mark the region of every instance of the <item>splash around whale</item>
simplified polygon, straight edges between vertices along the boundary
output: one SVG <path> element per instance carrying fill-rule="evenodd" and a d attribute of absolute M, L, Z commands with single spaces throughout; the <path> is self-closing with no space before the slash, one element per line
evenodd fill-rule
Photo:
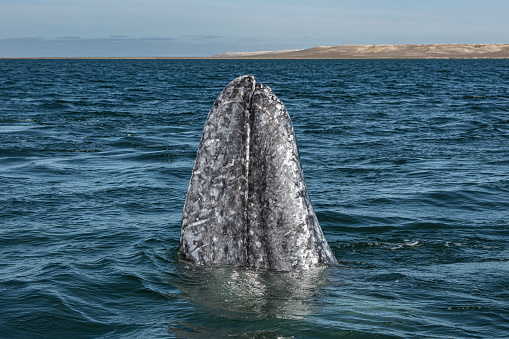
<path fill-rule="evenodd" d="M 197 154 L 184 206 L 179 251 L 182 258 L 198 265 L 237 265 L 286 271 L 308 269 L 319 264 L 337 264 L 336 260 L 325 238 L 314 211 L 304 179 L 293 126 L 285 107 L 268 86 L 257 84 L 254 76 L 246 75 L 235 79 L 221 92 L 208 115 Z"/>

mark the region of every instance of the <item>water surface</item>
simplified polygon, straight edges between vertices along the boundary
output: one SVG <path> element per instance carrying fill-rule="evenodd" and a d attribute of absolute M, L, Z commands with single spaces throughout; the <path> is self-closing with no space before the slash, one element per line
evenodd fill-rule
<path fill-rule="evenodd" d="M 0 291 L 0 337 L 13 338 L 97 337 L 102 338 L 149 337 L 342 338 L 488 338 L 509 336 L 509 85 L 509 61 L 501 60 L 299 60 L 0 60 Z M 235 76 L 254 73 L 258 81 L 270 86 L 287 107 L 295 127 L 304 172 L 318 219 L 340 265 L 303 272 L 275 272 L 237 268 L 195 268 L 179 260 L 177 253 L 182 212 L 187 187 L 206 115 L 220 92 Z"/>

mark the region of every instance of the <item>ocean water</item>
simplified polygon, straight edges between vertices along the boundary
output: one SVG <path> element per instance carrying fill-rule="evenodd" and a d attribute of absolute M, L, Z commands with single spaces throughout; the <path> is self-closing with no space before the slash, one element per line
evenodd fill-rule
<path fill-rule="evenodd" d="M 509 60 L 257 60 L 0 60 L 0 337 L 5 338 L 427 338 L 509 338 Z M 293 121 L 308 187 L 319 221 L 340 265 L 303 272 L 277 272 L 230 267 L 200 269 L 180 260 L 177 253 L 183 204 L 204 122 L 218 94 L 232 79 L 243 74 L 254 74 L 259 82 L 269 85 L 285 104 Z"/>

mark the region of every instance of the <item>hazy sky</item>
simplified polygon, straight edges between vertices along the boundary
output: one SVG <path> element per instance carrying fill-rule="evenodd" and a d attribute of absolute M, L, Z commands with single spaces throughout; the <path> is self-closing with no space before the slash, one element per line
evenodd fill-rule
<path fill-rule="evenodd" d="M 219 52 L 294 49 L 309 48 L 321 45 L 364 44 L 449 43 L 509 43 L 509 0 L 323 0 L 80 0 L 0 0 L 0 57 L 13 56 L 210 56 Z"/>

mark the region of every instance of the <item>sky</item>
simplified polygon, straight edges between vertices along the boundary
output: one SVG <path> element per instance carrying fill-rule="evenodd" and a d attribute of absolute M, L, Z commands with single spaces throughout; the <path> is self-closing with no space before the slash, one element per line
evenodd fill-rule
<path fill-rule="evenodd" d="M 509 0 L 339 0 L 78 0 L 0 0 L 0 57 L 154 57 L 209 56 L 223 52 L 262 51 L 311 48 L 318 46 L 361 44 L 509 43 Z"/>

